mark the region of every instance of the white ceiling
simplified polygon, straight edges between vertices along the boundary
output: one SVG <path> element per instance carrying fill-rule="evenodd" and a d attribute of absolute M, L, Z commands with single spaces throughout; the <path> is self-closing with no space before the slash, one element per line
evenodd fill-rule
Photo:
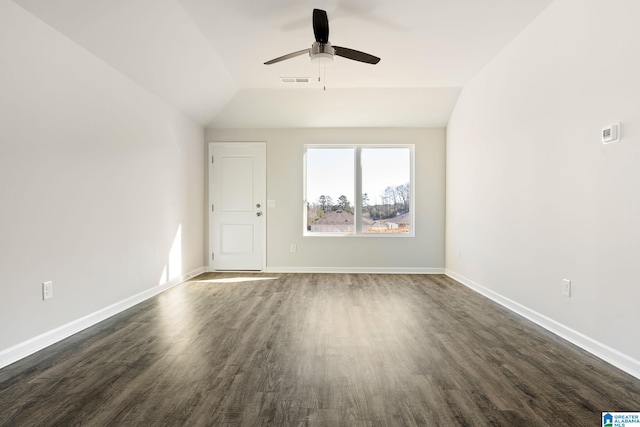
<path fill-rule="evenodd" d="M 460 88 L 532 21 L 553 0 L 302 0 L 12 0 L 110 65 L 203 125 L 232 128 L 262 127 L 445 126 L 456 101 Z M 383 58 L 378 65 L 369 65 L 337 57 L 325 70 L 311 64 L 307 55 L 268 66 L 263 62 L 285 54 L 310 47 L 314 40 L 311 18 L 313 8 L 325 9 L 329 16 L 330 40 L 334 44 L 367 52 Z M 299 85 L 282 84 L 279 77 L 311 77 L 311 83 Z"/>

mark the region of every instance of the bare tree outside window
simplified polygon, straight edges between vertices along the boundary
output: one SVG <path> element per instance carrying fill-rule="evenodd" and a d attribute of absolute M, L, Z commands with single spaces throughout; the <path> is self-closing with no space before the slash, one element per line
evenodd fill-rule
<path fill-rule="evenodd" d="M 398 148 L 384 147 L 382 148 L 362 148 L 361 157 L 362 181 L 362 192 L 367 194 L 368 204 L 366 210 L 363 203 L 362 233 L 394 234 L 401 233 L 410 233 L 412 224 L 412 213 L 410 209 L 411 175 L 411 148 Z"/>

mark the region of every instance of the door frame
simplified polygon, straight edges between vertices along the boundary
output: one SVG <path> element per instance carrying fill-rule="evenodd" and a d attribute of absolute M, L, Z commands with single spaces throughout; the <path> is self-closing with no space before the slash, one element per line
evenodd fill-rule
<path fill-rule="evenodd" d="M 264 226 L 262 242 L 262 260 L 261 271 L 266 271 L 267 245 L 267 210 L 266 201 L 267 197 L 266 174 L 266 167 L 267 147 L 266 142 L 208 142 L 208 178 L 207 182 L 208 192 L 208 203 L 207 208 L 208 222 L 208 250 L 207 252 L 209 271 L 216 271 L 213 266 L 213 211 L 214 191 L 213 186 L 214 164 L 213 160 L 214 156 L 214 149 L 217 147 L 234 148 L 261 148 L 263 156 L 262 163 L 262 174 L 261 178 L 264 196 L 265 196 L 263 213 L 264 217 Z M 219 270 L 222 271 L 230 271 L 228 270 Z"/>

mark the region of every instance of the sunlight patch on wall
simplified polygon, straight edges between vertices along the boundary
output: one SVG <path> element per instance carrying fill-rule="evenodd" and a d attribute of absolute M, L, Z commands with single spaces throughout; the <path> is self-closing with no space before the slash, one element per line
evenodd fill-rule
<path fill-rule="evenodd" d="M 182 247 L 181 224 L 179 224 L 170 249 L 168 255 L 168 263 L 164 266 L 158 285 L 161 286 L 167 283 L 171 280 L 182 276 L 183 265 L 182 264 Z"/>
<path fill-rule="evenodd" d="M 181 224 L 180 224 L 177 231 L 172 245 L 169 254 L 169 259 L 168 278 L 169 280 L 173 279 L 182 275 L 182 251 L 181 244 L 182 240 L 181 235 Z"/>
<path fill-rule="evenodd" d="M 167 278 L 167 266 L 165 265 L 162 272 L 158 285 L 160 286 L 166 283 L 168 279 Z"/>

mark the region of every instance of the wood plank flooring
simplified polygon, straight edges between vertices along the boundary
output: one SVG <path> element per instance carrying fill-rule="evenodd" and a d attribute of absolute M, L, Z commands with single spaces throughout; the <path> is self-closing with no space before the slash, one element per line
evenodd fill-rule
<path fill-rule="evenodd" d="M 640 381 L 624 373 L 473 292 L 448 277 L 434 275 L 303 274 L 215 273 L 202 275 L 49 348 L 0 370 L 0 426 L 86 425 L 91 426 L 156 425 L 201 425 L 224 426 L 248 425 L 443 426 L 601 426 L 601 411 L 640 411 Z"/>

